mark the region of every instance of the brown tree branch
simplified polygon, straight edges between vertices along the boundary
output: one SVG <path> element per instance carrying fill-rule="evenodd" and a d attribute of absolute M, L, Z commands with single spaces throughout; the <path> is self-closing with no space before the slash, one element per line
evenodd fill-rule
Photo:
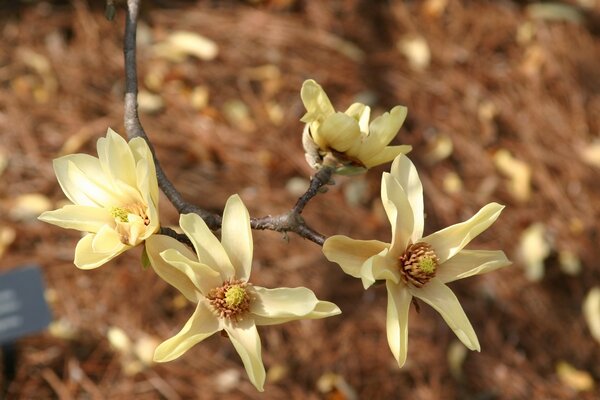
<path fill-rule="evenodd" d="M 152 153 L 156 169 L 158 184 L 161 189 L 180 214 L 196 213 L 203 219 L 211 230 L 219 230 L 222 222 L 221 216 L 207 211 L 185 201 L 182 196 L 167 177 L 159 162 L 152 144 L 142 126 L 139 118 L 137 98 L 138 92 L 136 54 L 136 33 L 140 0 L 127 0 L 127 13 L 125 26 L 124 49 L 125 77 L 124 123 L 127 136 L 129 140 L 139 136 L 146 141 Z M 309 201 L 318 194 L 325 185 L 330 184 L 333 168 L 325 166 L 314 175 L 306 193 L 299 198 L 295 205 L 289 212 L 274 216 L 267 216 L 259 218 L 251 218 L 251 228 L 257 230 L 272 230 L 280 232 L 293 232 L 322 246 L 326 238 L 308 226 L 301 215 L 304 208 Z M 190 244 L 189 239 L 184 235 L 178 233 L 169 228 L 161 227 L 160 233 L 173 237 L 183 243 Z"/>

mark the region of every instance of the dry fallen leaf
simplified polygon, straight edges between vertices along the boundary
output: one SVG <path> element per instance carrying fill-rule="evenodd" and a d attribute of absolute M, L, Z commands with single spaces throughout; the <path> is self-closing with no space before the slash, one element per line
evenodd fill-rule
<path fill-rule="evenodd" d="M 241 100 L 237 99 L 233 99 L 228 101 L 224 103 L 222 110 L 223 113 L 228 122 L 234 127 L 241 130 L 246 132 L 250 132 L 256 129 L 256 126 L 250 115 L 250 111 L 247 105 Z"/>
<path fill-rule="evenodd" d="M 13 242 L 16 236 L 16 232 L 12 227 L 8 226 L 2 226 L 0 229 L 0 257 L 1 259 L 8 248 Z"/>
<path fill-rule="evenodd" d="M 176 31 L 167 37 L 165 40 L 158 43 L 154 46 L 154 54 L 159 57 L 167 59 L 174 62 L 183 62 L 187 56 L 193 56 L 205 61 L 209 61 L 216 58 L 219 50 L 217 45 L 214 41 L 193 32 L 183 31 Z"/>
<path fill-rule="evenodd" d="M 583 306 L 583 312 L 586 322 L 591 333 L 594 338 L 600 343 L 600 286 L 596 286 L 589 291 L 584 301 Z"/>
<path fill-rule="evenodd" d="M 582 265 L 581 267 L 581 262 L 577 254 L 567 250 L 563 250 L 559 252 L 559 261 L 561 270 L 566 274 L 571 275 L 578 275 L 581 271 Z"/>
<path fill-rule="evenodd" d="M 580 150 L 580 154 L 583 161 L 588 164 L 594 167 L 600 168 L 600 141 L 596 141 L 591 143 L 584 148 Z"/>
<path fill-rule="evenodd" d="M 425 159 L 428 163 L 433 164 L 443 160 L 451 155 L 453 151 L 453 144 L 452 140 L 449 135 L 441 133 L 436 135 L 431 141 L 428 145 L 425 156 Z"/>
<path fill-rule="evenodd" d="M 460 179 L 459 175 L 454 172 L 448 172 L 443 179 L 443 188 L 446 193 L 451 194 L 457 194 L 461 192 L 463 188 L 462 180 Z"/>
<path fill-rule="evenodd" d="M 588 391 L 593 389 L 595 385 L 593 378 L 589 372 L 577 369 L 570 364 L 564 361 L 560 361 L 556 367 L 556 372 L 560 380 L 566 385 L 572 389 L 578 391 Z"/>
<path fill-rule="evenodd" d="M 576 23 L 581 23 L 583 20 L 583 15 L 577 8 L 571 5 L 554 2 L 555 3 L 535 3 L 527 6 L 526 11 L 529 16 L 533 18 L 554 21 L 566 21 Z"/>
<path fill-rule="evenodd" d="M 528 164 L 513 157 L 508 150 L 502 149 L 495 153 L 494 160 L 496 166 L 498 170 L 510 179 L 509 190 L 510 192 L 516 200 L 524 202 L 530 199 L 531 193 L 531 170 Z"/>
<path fill-rule="evenodd" d="M 430 64 L 431 58 L 431 54 L 429 46 L 425 38 L 421 36 L 412 35 L 408 35 L 399 39 L 396 44 L 397 49 L 408 59 L 410 65 L 414 70 L 419 71 L 426 69 Z"/>
<path fill-rule="evenodd" d="M 543 278 L 544 272 L 544 260 L 549 255 L 551 248 L 545 236 L 546 232 L 544 225 L 541 223 L 535 223 L 524 230 L 521 236 L 519 246 L 519 256 L 524 265 L 526 277 L 532 281 L 537 281 Z"/>
<path fill-rule="evenodd" d="M 138 94 L 138 105 L 140 112 L 148 114 L 153 114 L 157 113 L 163 109 L 165 105 L 163 98 L 160 95 L 154 94 L 145 90 L 140 90 Z"/>
<path fill-rule="evenodd" d="M 10 219 L 17 221 L 31 221 L 36 219 L 41 213 L 52 209 L 53 205 L 49 198 L 41 194 L 34 193 L 17 196 L 12 202 L 9 213 Z"/>
<path fill-rule="evenodd" d="M 450 372 L 453 377 L 458 380 L 462 378 L 463 374 L 463 365 L 467 355 L 468 355 L 468 349 L 460 341 L 454 340 L 448 348 L 447 357 L 449 369 Z"/>

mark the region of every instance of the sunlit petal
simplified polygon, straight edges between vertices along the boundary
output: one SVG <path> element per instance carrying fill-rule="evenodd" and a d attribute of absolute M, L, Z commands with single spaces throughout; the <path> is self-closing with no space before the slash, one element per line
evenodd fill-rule
<path fill-rule="evenodd" d="M 231 341 L 242 360 L 243 364 L 250 380 L 259 391 L 264 391 L 264 385 L 266 374 L 261 355 L 261 342 L 254 321 L 250 319 L 246 319 L 236 323 L 232 326 L 231 324 L 226 324 L 225 329 Z"/>
<path fill-rule="evenodd" d="M 360 129 L 357 121 L 353 118 L 341 112 L 337 112 L 326 119 L 320 126 L 318 130 L 318 135 L 322 137 L 329 145 L 333 149 L 339 152 L 344 152 L 349 149 L 355 142 L 360 140 Z"/>
<path fill-rule="evenodd" d="M 136 185 L 135 169 L 136 170 L 134 158 L 130 148 L 126 140 L 109 128 L 105 138 L 100 138 L 97 143 L 98 158 L 101 165 L 106 174 L 116 181 L 120 180 L 133 187 L 137 186 Z"/>
<path fill-rule="evenodd" d="M 439 266 L 435 276 L 442 282 L 447 283 L 456 280 L 466 278 L 475 275 L 486 273 L 512 264 L 506 257 L 503 251 L 475 250 L 465 250 L 463 249 L 451 258 Z"/>
<path fill-rule="evenodd" d="M 316 120 L 323 119 L 334 113 L 335 111 L 328 97 L 320 85 L 311 79 L 304 82 L 301 91 L 301 98 L 305 107 L 307 112 L 301 119 L 302 122 L 308 123 Z"/>
<path fill-rule="evenodd" d="M 157 206 L 159 196 L 158 185 L 154 161 L 152 154 L 145 140 L 139 137 L 132 139 L 129 143 L 129 145 L 133 154 L 136 164 L 137 185 L 141 192 L 143 193 L 149 192 L 153 203 Z M 142 169 L 141 165 L 145 166 Z"/>
<path fill-rule="evenodd" d="M 37 218 L 43 221 L 64 228 L 95 233 L 104 225 L 109 225 L 114 223 L 114 219 L 106 209 L 91 206 L 67 205 L 60 209 L 44 212 Z"/>
<path fill-rule="evenodd" d="M 110 253 L 97 253 L 93 251 L 92 245 L 95 235 L 93 232 L 80 239 L 76 246 L 75 251 L 74 264 L 81 269 L 94 269 L 106 263 L 126 250 L 131 247 L 123 244 L 117 251 Z"/>
<path fill-rule="evenodd" d="M 104 225 L 96 234 L 93 239 L 91 244 L 92 246 L 92 251 L 96 253 L 114 253 L 120 250 L 123 244 L 121 236 L 113 229 L 109 225 Z"/>
<path fill-rule="evenodd" d="M 383 173 L 382 177 L 381 192 L 381 199 L 392 228 L 392 241 L 390 250 L 390 254 L 394 257 L 401 255 L 405 250 L 409 243 L 412 236 L 414 224 L 414 213 L 405 192 L 396 179 L 388 173 Z"/>
<path fill-rule="evenodd" d="M 406 107 L 400 106 L 396 106 L 389 112 L 387 112 L 373 120 L 369 127 L 369 133 L 361 149 L 360 156 L 362 158 L 369 158 L 378 153 L 386 146 L 388 145 L 397 134 L 405 119 L 407 114 L 407 110 Z"/>
<path fill-rule="evenodd" d="M 468 318 L 458 300 L 452 291 L 442 282 L 435 278 L 420 288 L 408 287 L 412 295 L 422 300 L 439 312 L 449 326 L 466 347 L 472 350 L 480 351 L 480 344 Z"/>
<path fill-rule="evenodd" d="M 223 214 L 221 235 L 222 237 L 222 245 L 228 255 L 230 260 L 236 271 L 235 275 L 237 279 L 248 280 L 250 275 L 253 255 L 253 242 L 250 224 L 250 217 L 247 209 L 240 198 L 237 194 L 231 196 L 227 201 Z"/>
<path fill-rule="evenodd" d="M 215 315 L 213 311 L 205 301 L 200 301 L 197 305 L 196 309 L 194 313 L 184 326 L 179 333 L 159 345 L 156 349 L 154 355 L 154 361 L 159 362 L 165 362 L 170 361 L 179 357 L 193 346 L 220 330 L 221 328 L 219 320 Z"/>
<path fill-rule="evenodd" d="M 422 241 L 430 244 L 442 263 L 451 258 L 462 249 L 473 239 L 490 226 L 499 216 L 504 206 L 496 203 L 490 203 L 485 206 L 476 214 L 467 221 L 457 224 L 451 226 L 425 237 Z"/>
<path fill-rule="evenodd" d="M 401 154 L 394 161 L 391 166 L 390 173 L 399 183 L 404 190 L 413 211 L 414 223 L 413 233 L 411 237 L 412 243 L 416 243 L 423 236 L 424 218 L 423 188 L 420 180 L 416 168 L 409 158 Z"/>
<path fill-rule="evenodd" d="M 215 270 L 209 266 L 195 261 L 184 255 L 179 251 L 172 248 L 160 253 L 160 256 L 169 264 L 186 275 L 186 276 L 194 285 L 201 294 L 205 296 L 213 289 L 222 285 L 223 281 L 220 274 Z"/>
<path fill-rule="evenodd" d="M 331 237 L 326 240 L 323 246 L 323 253 L 328 260 L 339 264 L 345 273 L 357 278 L 361 277 L 361 268 L 363 263 L 368 259 L 374 255 L 389 247 L 390 245 L 376 240 L 368 240 L 370 241 L 352 239 L 342 235 L 337 235 Z"/>
<path fill-rule="evenodd" d="M 391 161 L 399 155 L 408 153 L 412 150 L 412 146 L 408 145 L 399 145 L 397 146 L 388 146 L 384 148 L 379 152 L 369 157 L 361 157 L 361 161 L 367 168 L 371 168 L 375 166 L 383 164 Z"/>
<path fill-rule="evenodd" d="M 365 289 L 371 286 L 377 280 L 389 280 L 395 283 L 400 283 L 400 275 L 398 269 L 398 258 L 390 255 L 387 249 L 368 259 L 362 266 L 360 275 L 361 275 L 363 285 Z"/>

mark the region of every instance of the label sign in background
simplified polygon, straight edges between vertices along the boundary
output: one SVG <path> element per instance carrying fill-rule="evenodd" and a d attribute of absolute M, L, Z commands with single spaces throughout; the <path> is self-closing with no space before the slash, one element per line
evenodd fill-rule
<path fill-rule="evenodd" d="M 44 296 L 44 286 L 41 271 L 38 266 L 26 266 L 0 275 L 0 344 L 8 343 L 28 334 L 44 330 L 51 321 L 51 314 Z"/>

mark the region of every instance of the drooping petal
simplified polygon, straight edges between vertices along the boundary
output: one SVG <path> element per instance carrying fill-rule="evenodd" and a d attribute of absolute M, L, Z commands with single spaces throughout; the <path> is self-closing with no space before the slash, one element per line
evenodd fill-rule
<path fill-rule="evenodd" d="M 153 156 L 145 140 L 139 137 L 133 139 L 129 142 L 136 164 L 137 186 L 142 193 L 149 192 L 154 204 L 158 206 L 159 193 L 156 173 Z M 140 167 L 141 165 L 146 166 L 145 168 Z"/>
<path fill-rule="evenodd" d="M 335 111 L 328 97 L 320 85 L 311 79 L 304 82 L 301 89 L 301 98 L 307 112 L 301 119 L 302 122 L 309 123 L 318 120 L 322 120 L 335 112 Z"/>
<path fill-rule="evenodd" d="M 382 176 L 381 193 L 382 202 L 392 228 L 392 240 L 390 250 L 391 257 L 398 257 L 403 253 L 408 245 L 414 229 L 414 213 L 404 190 L 393 176 L 384 172 Z"/>
<path fill-rule="evenodd" d="M 186 275 L 186 276 L 194 285 L 197 288 L 198 292 L 205 296 L 209 293 L 211 289 L 222 286 L 223 282 L 220 274 L 208 265 L 197 262 L 185 256 L 180 252 L 171 248 L 160 253 L 161 258 L 175 268 Z"/>
<path fill-rule="evenodd" d="M 388 145 L 397 134 L 405 119 L 407 114 L 407 110 L 406 107 L 400 106 L 396 106 L 389 112 L 387 112 L 373 120 L 369 127 L 369 133 L 361 149 L 359 157 L 362 158 L 369 158 L 378 153 L 386 146 Z"/>
<path fill-rule="evenodd" d="M 38 218 L 39 220 L 68 229 L 75 229 L 81 231 L 95 233 L 104 225 L 109 225 L 114 223 L 114 219 L 106 209 L 93 206 L 67 205 L 59 209 L 42 213 Z"/>
<path fill-rule="evenodd" d="M 504 206 L 496 203 L 490 203 L 485 206 L 476 214 L 468 220 L 464 222 L 456 224 L 434 233 L 422 239 L 422 241 L 430 244 L 438 257 L 441 264 L 456 254 L 468 244 L 473 239 L 490 226 L 499 216 Z"/>
<path fill-rule="evenodd" d="M 339 152 L 344 152 L 352 147 L 353 144 L 360 140 L 360 129 L 357 121 L 353 118 L 341 112 L 337 112 L 326 119 L 315 132 L 310 131 L 318 144 L 321 141 L 327 143 L 329 147 Z"/>
<path fill-rule="evenodd" d="M 388 299 L 386 323 L 386 327 L 388 343 L 393 354 L 397 362 L 399 367 L 403 366 L 407 357 L 408 331 L 408 322 L 409 310 L 412 298 L 412 295 L 404 284 L 396 284 L 390 281 L 386 281 L 386 286 L 388 294 Z"/>
<path fill-rule="evenodd" d="M 390 245 L 376 240 L 355 240 L 342 235 L 335 235 L 327 239 L 323 246 L 323 253 L 328 260 L 339 264 L 345 273 L 357 278 L 361 277 L 361 268 L 363 263 L 368 259 L 374 255 L 389 247 Z"/>
<path fill-rule="evenodd" d="M 323 318 L 341 313 L 339 309 L 335 304 L 318 300 L 313 292 L 309 289 L 303 287 L 293 288 L 283 288 L 269 289 L 256 286 L 252 288 L 255 292 L 255 297 L 251 304 L 250 311 L 253 315 L 256 325 L 272 325 L 300 319 L 314 319 Z"/>
<path fill-rule="evenodd" d="M 94 252 L 92 245 L 95 235 L 94 233 L 89 233 L 79 240 L 76 246 L 75 251 L 74 263 L 78 268 L 87 270 L 96 268 L 106 263 L 131 247 L 123 244 L 115 252 L 101 253 Z"/>
<path fill-rule="evenodd" d="M 97 142 L 97 148 L 99 161 L 103 169 L 108 176 L 115 181 L 119 180 L 133 187 L 137 186 L 135 173 L 136 167 L 132 152 L 126 140 L 109 128 L 105 138 L 100 138 Z"/>
<path fill-rule="evenodd" d="M 227 322 L 224 327 L 231 341 L 241 358 L 249 378 L 253 385 L 260 391 L 264 391 L 264 385 L 266 374 L 261 355 L 261 343 L 255 323 L 252 319 L 245 319 L 238 322 L 233 326 Z"/>
<path fill-rule="evenodd" d="M 100 166 L 98 159 L 86 154 L 74 154 L 61 157 L 54 160 L 53 164 L 56 176 L 60 186 L 65 194 L 74 204 L 87 206 L 108 207 L 122 204 L 122 198 L 115 193 L 110 185 L 109 179 Z"/>
<path fill-rule="evenodd" d="M 439 280 L 435 278 L 426 283 L 422 288 L 408 287 L 412 295 L 422 300 L 438 311 L 445 321 L 467 348 L 473 350 L 480 351 L 480 344 L 468 318 L 458 300 L 450 288 Z"/>
<path fill-rule="evenodd" d="M 401 278 L 399 273 L 398 258 L 391 256 L 387 249 L 368 259 L 363 265 L 360 273 L 363 285 L 365 289 L 371 286 L 377 280 L 382 280 L 391 281 L 395 283 L 399 283 Z"/>
<path fill-rule="evenodd" d="M 218 318 L 208 304 L 204 301 L 200 301 L 197 305 L 196 309 L 194 313 L 184 326 L 179 333 L 159 345 L 155 350 L 154 357 L 154 362 L 165 362 L 173 360 L 179 357 L 193 346 L 222 329 Z"/>
<path fill-rule="evenodd" d="M 229 197 L 225 206 L 222 222 L 221 239 L 222 245 L 228 255 L 230 260 L 236 271 L 235 275 L 237 279 L 248 280 L 250 275 L 253 255 L 253 242 L 250 224 L 250 217 L 247 209 L 240 198 L 237 194 Z"/>
<path fill-rule="evenodd" d="M 235 277 L 235 270 L 231 263 L 225 250 L 220 242 L 210 230 L 204 221 L 196 214 L 185 214 L 180 216 L 180 225 L 182 229 L 192 242 L 201 263 L 208 265 L 218 271 L 224 280 Z"/>
<path fill-rule="evenodd" d="M 173 266 L 160 255 L 167 250 L 178 253 L 182 259 L 191 260 L 197 259 L 194 253 L 189 250 L 186 246 L 175 239 L 165 235 L 153 235 L 145 241 L 145 249 L 153 269 L 161 278 L 172 286 L 178 289 L 186 298 L 192 302 L 198 302 L 198 294 L 201 290 L 201 283 L 194 272 L 189 271 L 192 267 L 185 268 L 181 265 Z"/>
<path fill-rule="evenodd" d="M 391 161 L 399 155 L 408 153 L 412 150 L 412 146 L 408 145 L 399 145 L 397 146 L 388 146 L 384 148 L 379 152 L 367 158 L 363 157 L 359 159 L 367 168 L 371 168 Z"/>
<path fill-rule="evenodd" d="M 463 249 L 451 258 L 439 266 L 435 276 L 442 282 L 446 283 L 476 275 L 486 273 L 511 264 L 511 261 L 509 261 L 503 251 L 475 250 L 465 250 Z"/>
<path fill-rule="evenodd" d="M 404 190 L 413 211 L 414 225 L 413 232 L 411 238 L 413 244 L 420 240 L 423 234 L 424 218 L 423 187 L 418 175 L 417 169 L 409 158 L 402 154 L 397 156 L 391 166 L 390 173 L 399 183 Z"/>

